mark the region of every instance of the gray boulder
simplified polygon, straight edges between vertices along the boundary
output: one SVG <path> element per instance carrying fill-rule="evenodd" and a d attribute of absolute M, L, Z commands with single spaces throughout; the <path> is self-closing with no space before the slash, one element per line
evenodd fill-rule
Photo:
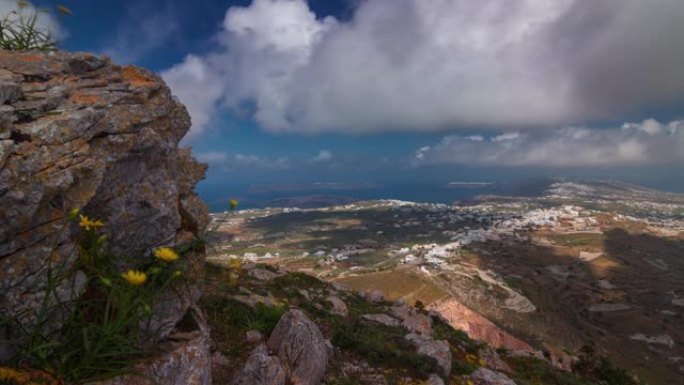
<path fill-rule="evenodd" d="M 325 340 L 319 328 L 299 309 L 291 309 L 280 318 L 268 341 L 268 348 L 277 355 L 289 380 L 292 385 L 316 385 L 320 384 L 325 374 L 329 358 L 329 351 Z"/>
<path fill-rule="evenodd" d="M 326 299 L 326 301 L 332 304 L 332 308 L 331 313 L 337 315 L 344 317 L 348 316 L 348 308 L 344 301 L 343 301 L 337 296 L 333 295 L 329 295 Z"/>
<path fill-rule="evenodd" d="M 362 319 L 381 324 L 387 326 L 395 327 L 400 325 L 400 322 L 396 319 L 386 314 L 379 313 L 381 314 L 365 314 L 361 316 Z"/>
<path fill-rule="evenodd" d="M 274 356 L 269 356 L 268 351 L 265 345 L 261 344 L 252 351 L 244 366 L 240 369 L 231 383 L 234 385 L 284 385 L 286 380 L 286 376 L 278 358 Z"/>
<path fill-rule="evenodd" d="M 448 376 L 451 372 L 452 358 L 451 351 L 448 342 L 442 340 L 436 341 L 430 337 L 420 334 L 412 333 L 405 336 L 406 339 L 412 342 L 418 353 L 435 359 L 444 372 L 443 373 Z"/>
<path fill-rule="evenodd" d="M 493 371 L 487 368 L 481 367 L 476 370 L 470 375 L 465 377 L 469 380 L 475 385 L 516 385 L 516 383 L 505 375 L 501 373 Z"/>

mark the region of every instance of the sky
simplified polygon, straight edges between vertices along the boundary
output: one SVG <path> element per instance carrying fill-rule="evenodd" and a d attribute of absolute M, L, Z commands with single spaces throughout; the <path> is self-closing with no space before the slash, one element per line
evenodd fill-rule
<path fill-rule="evenodd" d="M 117 2 L 62 0 L 75 13 L 71 16 L 45 15 L 43 23 L 53 26 L 63 48 L 109 55 L 115 62 L 144 66 L 160 74 L 188 109 L 194 125 L 181 144 L 192 147 L 196 157 L 210 166 L 205 184 L 219 186 L 258 183 L 359 182 L 443 182 L 463 180 L 490 181 L 541 176 L 598 179 L 619 179 L 684 193 L 684 22 L 684 0 L 277 0 L 218 1 L 214 0 L 122 0 Z M 14 0 L 0 0 L 0 12 L 12 8 Z M 34 1 L 35 6 L 54 6 L 56 2 Z"/>

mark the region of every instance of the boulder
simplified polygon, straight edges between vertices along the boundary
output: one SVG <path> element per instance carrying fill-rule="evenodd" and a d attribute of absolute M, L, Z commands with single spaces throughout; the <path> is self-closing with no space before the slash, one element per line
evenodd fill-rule
<path fill-rule="evenodd" d="M 274 356 L 269 356 L 266 345 L 262 344 L 253 350 L 243 367 L 237 373 L 231 384 L 236 385 L 285 385 L 286 380 L 286 376 L 278 358 Z"/>
<path fill-rule="evenodd" d="M 283 274 L 274 273 L 274 272 L 264 269 L 259 268 L 255 268 L 248 271 L 249 276 L 250 276 L 260 281 L 262 281 L 266 282 L 274 279 L 283 275 Z"/>
<path fill-rule="evenodd" d="M 402 323 L 405 328 L 411 332 L 426 335 L 430 335 L 432 332 L 432 319 L 424 314 L 414 311 L 406 317 Z"/>
<path fill-rule="evenodd" d="M 276 352 L 278 357 L 289 380 L 292 385 L 318 385 L 324 377 L 329 357 L 329 351 L 325 340 L 319 328 L 299 309 L 291 309 L 280 318 L 268 341 L 268 347 L 271 351 Z"/>
<path fill-rule="evenodd" d="M 513 372 L 511 368 L 499 355 L 496 350 L 489 346 L 486 346 L 479 351 L 480 358 L 484 361 L 487 367 L 501 372 L 509 373 Z"/>
<path fill-rule="evenodd" d="M 263 341 L 264 339 L 263 335 L 257 330 L 250 330 L 246 332 L 246 336 L 245 337 L 248 342 L 254 344 L 258 343 Z"/>
<path fill-rule="evenodd" d="M 473 373 L 465 377 L 474 385 L 516 385 L 516 383 L 505 375 L 501 373 L 493 371 L 487 368 L 481 367 L 474 371 Z"/>
<path fill-rule="evenodd" d="M 348 316 L 348 310 L 347 306 L 344 301 L 343 301 L 337 296 L 333 295 L 329 295 L 326 299 L 327 302 L 331 303 L 333 307 L 330 313 L 344 317 Z"/>
<path fill-rule="evenodd" d="M 400 322 L 396 319 L 386 314 L 381 313 L 379 314 L 367 314 L 361 315 L 361 318 L 369 321 L 379 323 L 386 326 L 395 327 L 399 326 Z"/>
<path fill-rule="evenodd" d="M 133 369 L 137 371 L 138 375 L 126 375 L 107 380 L 95 382 L 88 385 L 155 385 L 159 384 L 172 385 L 212 385 L 211 370 L 212 358 L 210 352 L 210 339 L 208 327 L 200 310 L 193 308 L 191 311 L 197 326 L 196 331 L 186 332 L 172 331 L 169 340 L 161 345 L 158 349 L 161 353 L 150 359 L 140 363 Z"/>
<path fill-rule="evenodd" d="M 437 341 L 427 336 L 414 333 L 412 333 L 405 336 L 406 339 L 412 342 L 418 352 L 418 353 L 435 359 L 440 367 L 444 370 L 443 374 L 448 376 L 451 373 L 452 357 L 448 342 L 441 340 Z"/>
<path fill-rule="evenodd" d="M 444 381 L 441 377 L 436 374 L 431 374 L 429 378 L 428 377 L 427 385 L 445 385 Z"/>

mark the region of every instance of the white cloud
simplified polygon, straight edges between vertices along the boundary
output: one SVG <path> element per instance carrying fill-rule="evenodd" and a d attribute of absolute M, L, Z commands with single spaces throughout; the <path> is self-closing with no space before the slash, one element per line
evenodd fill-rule
<path fill-rule="evenodd" d="M 286 170 L 292 168 L 292 163 L 289 157 L 279 157 L 275 158 L 258 156 L 249 154 L 228 154 L 227 152 L 215 151 L 201 152 L 194 155 L 201 162 L 207 163 L 211 166 L 227 171 L 247 171 L 251 170 L 268 171 L 273 171 Z"/>
<path fill-rule="evenodd" d="M 229 157 L 227 153 L 218 151 L 209 151 L 207 152 L 201 152 L 196 154 L 196 158 L 201 162 L 211 164 L 217 164 L 226 163 Z"/>
<path fill-rule="evenodd" d="M 183 140 L 191 140 L 200 135 L 216 115 L 218 100 L 224 96 L 224 87 L 220 82 L 216 68 L 207 64 L 203 59 L 193 55 L 188 55 L 181 64 L 177 65 L 161 74 L 168 85 L 180 99 L 187 108 L 192 120 L 192 128 Z"/>
<path fill-rule="evenodd" d="M 332 160 L 333 156 L 331 152 L 327 150 L 321 150 L 317 155 L 312 158 L 313 163 L 314 162 L 327 162 L 331 160 Z"/>
<path fill-rule="evenodd" d="M 453 135 L 445 137 L 434 147 L 423 147 L 414 152 L 413 161 L 414 165 L 457 164 L 467 164 L 505 166 L 579 167 L 592 166 L 612 166 L 646 164 L 668 164 L 684 162 L 684 121 L 674 121 L 666 125 L 650 119 L 640 123 L 625 123 L 622 127 L 606 129 L 593 129 L 578 127 L 573 127 L 544 132 L 507 134 L 496 136 L 486 140 L 474 140 L 468 137 Z"/>
<path fill-rule="evenodd" d="M 48 13 L 38 9 L 30 2 L 26 2 L 26 7 L 22 10 L 19 9 L 17 0 L 0 0 L 0 18 L 8 17 L 9 20 L 18 20 L 20 14 L 23 13 L 26 17 L 35 13 L 37 16 L 36 27 L 40 30 L 49 31 L 52 37 L 58 41 L 65 39 L 68 35 L 68 33 L 64 27 L 60 24 L 56 16 L 57 10 L 50 9 Z"/>
<path fill-rule="evenodd" d="M 271 131 L 317 132 L 321 131 L 364 132 L 391 130 L 426 130 L 479 126 L 520 129 L 528 126 L 547 127 L 612 117 L 639 108 L 680 100 L 684 95 L 684 45 L 680 42 L 684 32 L 684 0 L 371 0 L 360 2 L 351 20 L 342 23 L 332 18 L 316 19 L 304 0 L 254 0 L 250 6 L 229 8 L 214 51 L 191 59 L 208 74 L 210 90 L 191 82 L 195 70 L 188 59 L 163 74 L 182 101 L 188 105 L 194 122 L 193 133 L 208 125 L 221 106 L 252 116 L 261 125 Z"/>

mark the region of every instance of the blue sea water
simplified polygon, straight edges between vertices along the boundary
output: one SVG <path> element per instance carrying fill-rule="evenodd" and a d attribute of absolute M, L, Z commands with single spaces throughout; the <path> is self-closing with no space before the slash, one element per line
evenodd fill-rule
<path fill-rule="evenodd" d="M 225 211 L 231 198 L 238 199 L 240 209 L 271 207 L 316 207 L 347 203 L 362 200 L 393 199 L 429 203 L 440 203 L 451 204 L 457 201 L 465 201 L 480 195 L 496 194 L 501 195 L 517 195 L 534 196 L 539 195 L 548 185 L 548 181 L 529 184 L 524 186 L 493 184 L 454 186 L 446 183 L 364 184 L 313 184 L 291 185 L 243 185 L 221 186 L 202 184 L 198 185 L 198 192 L 213 212 Z"/>

